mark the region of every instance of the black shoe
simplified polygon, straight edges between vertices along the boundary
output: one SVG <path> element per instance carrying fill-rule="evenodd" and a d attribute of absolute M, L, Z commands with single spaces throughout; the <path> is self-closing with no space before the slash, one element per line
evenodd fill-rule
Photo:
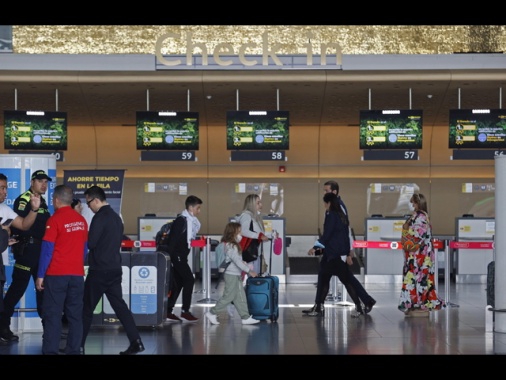
<path fill-rule="evenodd" d="M 365 315 L 364 308 L 366 307 L 361 303 L 358 304 L 355 304 L 355 312 L 351 314 L 353 314 L 353 316 Z"/>
<path fill-rule="evenodd" d="M 320 305 L 315 305 L 312 311 L 306 314 L 308 316 L 314 317 L 318 316 L 322 316 L 323 317 L 325 312 L 324 311 L 324 305 L 322 304 L 318 304 Z"/>
<path fill-rule="evenodd" d="M 138 339 L 134 341 L 133 341 L 127 349 L 127 350 L 120 352 L 120 355 L 131 355 L 136 354 L 145 350 L 145 348 L 141 340 L 142 339 Z"/>
<path fill-rule="evenodd" d="M 371 311 L 373 307 L 376 303 L 376 300 L 372 299 L 371 302 L 364 306 L 364 310 L 365 314 L 367 314 Z"/>
<path fill-rule="evenodd" d="M 316 309 L 317 305 L 315 304 L 312 308 L 303 310 L 302 311 L 303 314 L 308 314 L 312 312 Z"/>
<path fill-rule="evenodd" d="M 15 342 L 19 341 L 19 336 L 15 335 L 9 328 L 5 328 L 0 331 L 0 339 L 9 342 Z"/>

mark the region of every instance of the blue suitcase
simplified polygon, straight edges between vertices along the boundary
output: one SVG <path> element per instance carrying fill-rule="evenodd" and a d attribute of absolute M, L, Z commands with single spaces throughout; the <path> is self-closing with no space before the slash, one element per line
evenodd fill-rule
<path fill-rule="evenodd" d="M 269 319 L 273 322 L 277 321 L 279 314 L 278 294 L 279 290 L 279 278 L 276 276 L 267 276 L 263 277 L 249 277 L 246 281 L 246 285 L 245 289 L 249 311 L 254 319 L 263 320 Z"/>
<path fill-rule="evenodd" d="M 279 287 L 279 278 L 275 276 L 258 274 L 260 275 L 257 277 L 249 277 L 246 281 L 245 289 L 249 311 L 254 319 L 263 320 L 269 319 L 273 322 L 277 321 L 279 314 L 279 303 L 278 299 Z M 269 268 L 272 268 L 273 241 L 271 240 L 270 264 Z M 263 248 L 263 244 L 261 244 L 261 252 L 260 259 L 264 261 Z"/>

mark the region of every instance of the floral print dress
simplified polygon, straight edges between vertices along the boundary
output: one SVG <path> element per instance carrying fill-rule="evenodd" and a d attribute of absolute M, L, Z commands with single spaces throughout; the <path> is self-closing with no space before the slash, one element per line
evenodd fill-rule
<path fill-rule="evenodd" d="M 426 311 L 438 310 L 447 306 L 445 302 L 438 297 L 435 286 L 435 270 L 434 266 L 435 254 L 432 242 L 432 234 L 430 222 L 427 214 L 422 211 L 418 211 L 407 221 L 408 229 L 408 233 L 412 235 L 412 240 L 418 243 L 420 248 L 412 252 L 404 250 L 403 281 L 398 309 L 404 312 L 413 311 L 413 310 Z"/>

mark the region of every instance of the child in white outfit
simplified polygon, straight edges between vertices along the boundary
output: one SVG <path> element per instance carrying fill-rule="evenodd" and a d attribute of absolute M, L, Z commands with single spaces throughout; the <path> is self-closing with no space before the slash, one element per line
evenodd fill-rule
<path fill-rule="evenodd" d="M 255 277 L 259 274 L 253 270 L 242 260 L 241 249 L 239 243 L 241 239 L 241 224 L 236 222 L 229 222 L 226 226 L 221 241 L 225 243 L 225 253 L 226 261 L 230 263 L 224 273 L 224 280 L 225 284 L 222 296 L 217 302 L 215 306 L 205 313 L 205 317 L 213 324 L 219 324 L 218 318 L 217 314 L 227 309 L 227 305 L 233 303 L 244 325 L 255 324 L 261 321 L 253 318 L 249 313 L 245 290 L 241 278 L 242 271 L 247 272 L 251 277 Z"/>

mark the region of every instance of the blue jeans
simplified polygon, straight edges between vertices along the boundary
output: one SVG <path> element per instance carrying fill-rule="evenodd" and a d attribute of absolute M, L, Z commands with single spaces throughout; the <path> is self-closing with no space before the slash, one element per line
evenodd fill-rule
<path fill-rule="evenodd" d="M 58 355 L 62 329 L 62 316 L 64 311 L 68 322 L 68 333 L 65 353 L 71 355 L 76 355 L 80 354 L 80 350 L 83 331 L 83 306 L 84 284 L 84 277 L 68 275 L 56 276 L 47 275 L 44 279 L 43 304 L 43 319 L 44 323 L 43 334 L 42 353 L 46 355 Z"/>

